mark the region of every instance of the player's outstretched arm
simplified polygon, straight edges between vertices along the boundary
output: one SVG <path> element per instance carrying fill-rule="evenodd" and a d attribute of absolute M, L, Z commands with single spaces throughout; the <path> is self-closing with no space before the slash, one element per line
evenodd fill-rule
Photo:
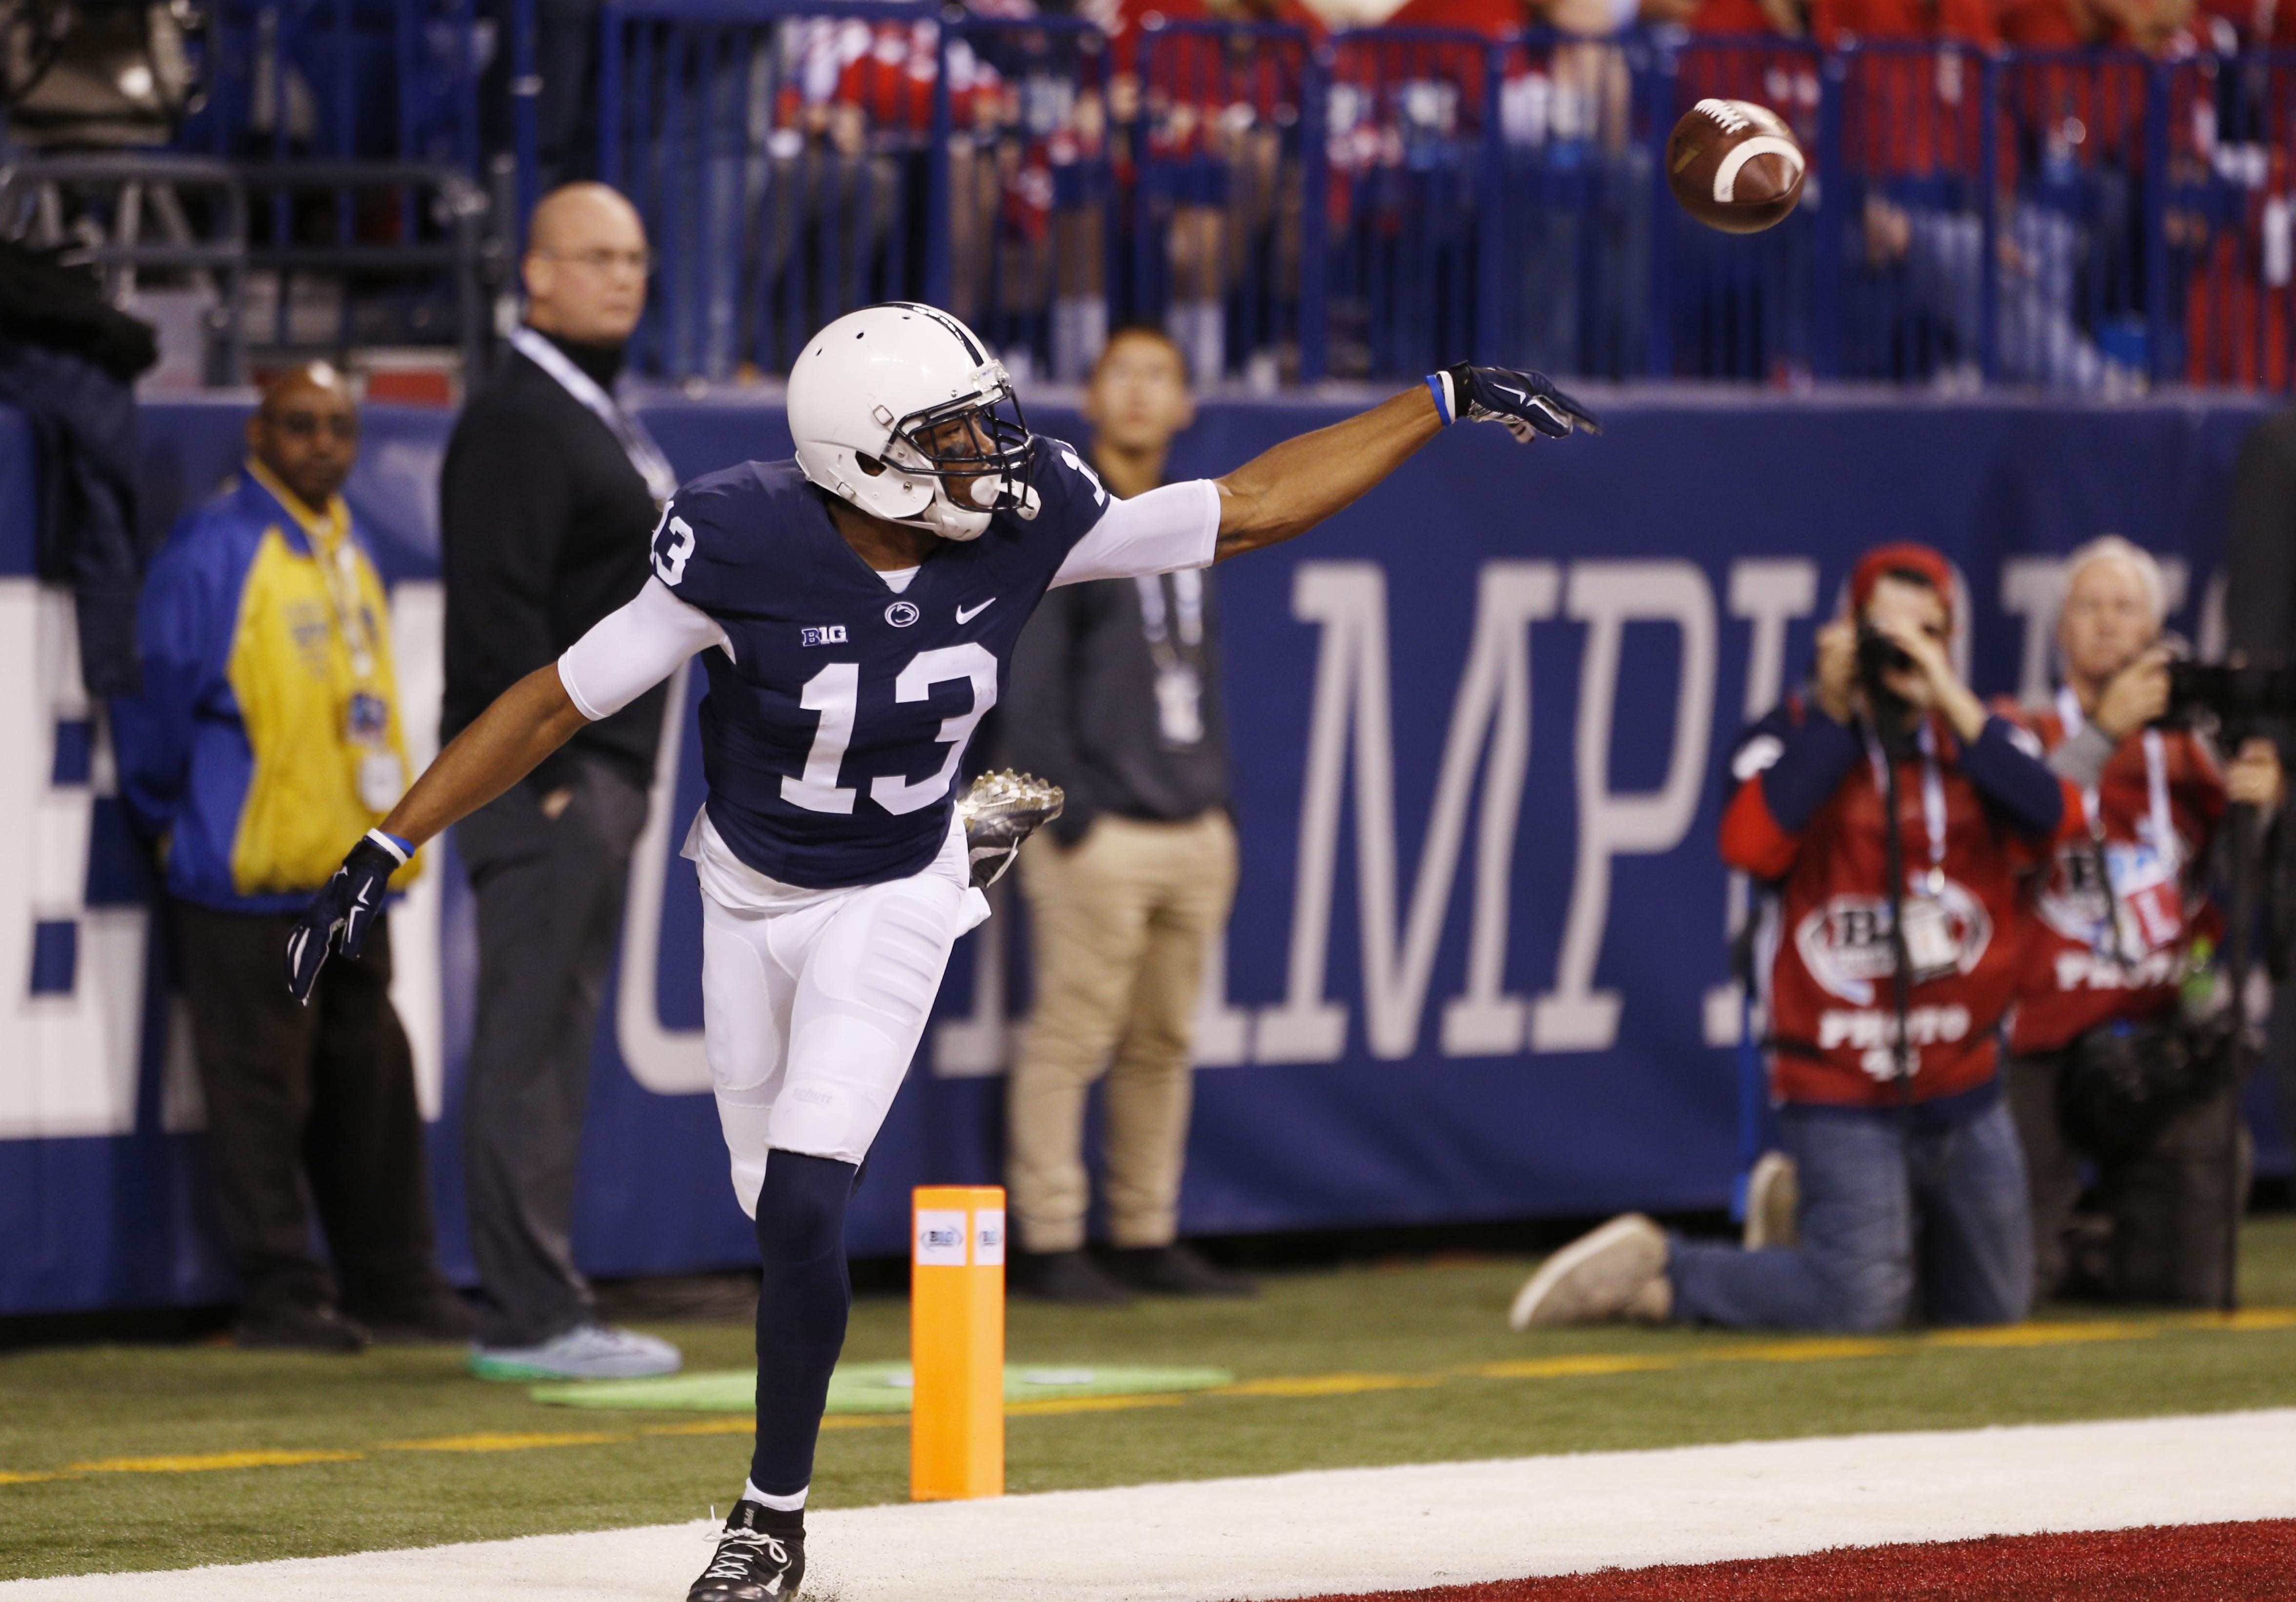
<path fill-rule="evenodd" d="M 385 818 L 357 842 L 291 930 L 286 950 L 286 982 L 296 999 L 307 1003 L 324 963 L 336 950 L 355 957 L 387 900 L 390 880 L 418 846 L 510 788 L 561 746 L 587 720 L 569 694 L 554 661 L 527 675 L 499 697 L 440 753 Z"/>
<path fill-rule="evenodd" d="M 1430 376 L 1425 382 L 1349 420 L 1283 442 L 1217 481 L 1221 497 L 1221 521 L 1215 561 L 1294 538 L 1349 505 L 1390 474 L 1447 424 L 1459 420 L 1502 423 L 1521 440 L 1565 437 L 1575 428 L 1601 432 L 1594 415 L 1539 374 L 1461 363 Z"/>
<path fill-rule="evenodd" d="M 521 678 L 445 749 L 381 824 L 358 842 L 298 920 L 289 938 L 285 960 L 290 993 L 306 1002 L 327 957 L 337 950 L 355 958 L 386 899 L 390 879 L 419 846 L 511 788 L 589 722 L 610 716 L 668 678 L 696 652 L 713 645 L 731 648 L 720 625 L 701 610 L 680 600 L 656 577 L 630 602 L 596 624 L 560 659 Z"/>
<path fill-rule="evenodd" d="M 568 693 L 558 664 L 554 661 L 518 680 L 443 750 L 379 826 L 382 832 L 417 847 L 507 791 L 567 742 L 587 720 Z"/>

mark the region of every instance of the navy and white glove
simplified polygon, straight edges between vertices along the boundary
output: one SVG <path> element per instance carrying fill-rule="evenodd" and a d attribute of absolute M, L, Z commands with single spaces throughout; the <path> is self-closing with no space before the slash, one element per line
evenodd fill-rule
<path fill-rule="evenodd" d="M 412 843 L 373 828 L 355 846 L 295 924 L 287 941 L 285 959 L 288 990 L 299 1002 L 307 1005 L 326 958 L 339 949 L 347 958 L 357 958 L 371 927 L 384 908 L 389 880 L 414 854 Z"/>
<path fill-rule="evenodd" d="M 1598 418 L 1540 374 L 1461 363 L 1429 375 L 1426 381 L 1444 421 L 1498 422 L 1526 444 L 1538 436 L 1562 439 L 1577 429 L 1598 435 L 1602 431 Z"/>

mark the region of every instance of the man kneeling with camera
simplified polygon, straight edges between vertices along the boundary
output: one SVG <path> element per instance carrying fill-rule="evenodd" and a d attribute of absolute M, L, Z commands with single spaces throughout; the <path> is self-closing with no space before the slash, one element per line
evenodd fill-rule
<path fill-rule="evenodd" d="M 1799 1181 L 1796 1245 L 1753 1251 L 1670 1238 L 1641 1214 L 1617 1219 L 1550 1259 L 1515 1299 L 1515 1327 L 1628 1318 L 1751 1327 L 1873 1331 L 1896 1327 L 1915 1313 L 1936 1324 L 2001 1324 L 2022 1319 L 2031 1300 L 2031 1239 L 2024 1167 L 1997 1071 L 1997 1031 L 2022 972 L 2022 895 L 2063 829 L 2079 825 L 2079 801 L 2044 765 L 2030 735 L 1987 711 L 1956 675 L 1947 651 L 1953 627 L 1951 571 L 1941 555 L 1922 545 L 1891 545 L 1868 554 L 1852 573 L 1849 614 L 1820 629 L 1814 679 L 1743 735 L 1731 761 L 1736 788 L 1722 825 L 1722 856 L 1766 887 L 1755 944 L 1774 1097 Z"/>
<path fill-rule="evenodd" d="M 2229 801 L 2273 811 L 2280 801 L 2282 770 L 2271 743 L 2252 740 L 2223 768 L 2206 735 L 2189 726 L 2194 709 L 2172 705 L 2171 653 L 2160 642 L 2166 594 L 2153 557 L 2123 538 L 2107 535 L 2070 557 L 2057 634 L 2064 681 L 2053 703 L 2026 715 L 2055 773 L 2083 791 L 2088 829 L 2062 844 L 2037 899 L 2038 922 L 2010 1034 L 2012 1098 L 2030 1169 L 2038 1289 L 2150 1302 L 2230 1306 L 2237 1222 L 2247 1190 L 2238 1013 L 2215 955 L 2223 921 L 2207 901 L 2208 862 Z M 2084 1156 L 2095 1164 L 2097 1215 L 2078 1216 Z"/>

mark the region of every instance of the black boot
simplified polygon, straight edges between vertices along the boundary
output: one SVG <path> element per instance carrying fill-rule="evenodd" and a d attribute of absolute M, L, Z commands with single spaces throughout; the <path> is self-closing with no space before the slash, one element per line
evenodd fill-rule
<path fill-rule="evenodd" d="M 1129 1291 L 1114 1280 L 1081 1249 L 1057 1252 L 1016 1253 L 1009 1271 L 1011 1288 L 1015 1294 L 1037 1300 L 1076 1305 L 1125 1305 L 1134 1300 Z"/>
<path fill-rule="evenodd" d="M 1136 1290 L 1152 1294 L 1198 1297 L 1246 1298 L 1258 1294 L 1258 1283 L 1245 1275 L 1217 1268 L 1192 1248 L 1177 1243 L 1162 1247 L 1120 1249 L 1112 1253 L 1109 1269 L 1118 1280 Z"/>
<path fill-rule="evenodd" d="M 233 1330 L 234 1343 L 244 1350 L 281 1350 L 351 1354 L 364 1351 L 371 1340 L 366 1329 L 327 1303 L 268 1302 L 242 1309 Z"/>

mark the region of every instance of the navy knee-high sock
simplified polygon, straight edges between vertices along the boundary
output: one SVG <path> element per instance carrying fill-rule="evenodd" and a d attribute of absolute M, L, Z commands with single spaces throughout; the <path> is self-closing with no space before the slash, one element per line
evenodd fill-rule
<path fill-rule="evenodd" d="M 774 1496 L 792 1495 L 808 1486 L 826 1391 L 846 1333 L 851 1295 L 843 1236 L 847 1207 L 856 1182 L 855 1164 L 775 1149 L 769 1153 L 756 1213 L 756 1230 L 764 1268 L 757 1315 L 757 1438 L 750 1477 L 757 1490 Z"/>

